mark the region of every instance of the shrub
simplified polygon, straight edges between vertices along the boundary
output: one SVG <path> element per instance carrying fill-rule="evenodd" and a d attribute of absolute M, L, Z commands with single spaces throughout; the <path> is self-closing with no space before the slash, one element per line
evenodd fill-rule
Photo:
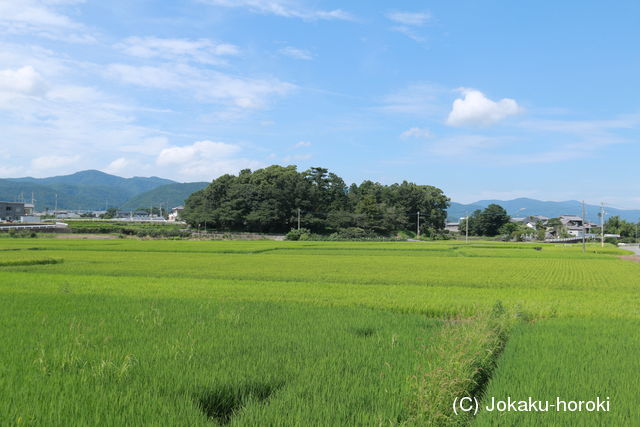
<path fill-rule="evenodd" d="M 311 233 L 309 229 L 303 228 L 299 228 L 301 229 L 292 229 L 286 234 L 285 239 L 288 240 L 294 241 L 303 240 L 309 240 Z"/>

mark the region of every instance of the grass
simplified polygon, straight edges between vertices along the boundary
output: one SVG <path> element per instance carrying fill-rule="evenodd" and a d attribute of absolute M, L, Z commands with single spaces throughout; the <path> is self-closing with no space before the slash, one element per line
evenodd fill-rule
<path fill-rule="evenodd" d="M 0 393 L 11 398 L 0 400 L 2 423 L 42 425 L 94 424 L 233 425 L 463 425 L 528 425 L 538 422 L 570 425 L 595 423 L 631 424 L 634 404 L 633 377 L 638 340 L 627 339 L 640 322 L 640 264 L 614 258 L 627 252 L 593 244 L 584 255 L 580 247 L 487 242 L 387 243 L 322 242 L 222 242 L 42 239 L 8 239 L 0 241 L 0 323 L 0 340 L 12 344 L 0 347 Z M 457 416 L 450 411 L 453 399 L 464 395 L 505 397 L 529 393 L 538 396 L 602 396 L 606 391 L 617 403 L 612 412 L 604 415 L 510 414 L 481 413 L 478 417 Z M 55 264 L 39 264 L 46 260 L 58 260 Z"/>

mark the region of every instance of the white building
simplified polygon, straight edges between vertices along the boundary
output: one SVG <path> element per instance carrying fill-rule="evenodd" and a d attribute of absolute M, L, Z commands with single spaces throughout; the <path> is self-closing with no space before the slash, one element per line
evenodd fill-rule
<path fill-rule="evenodd" d="M 171 213 L 168 216 L 168 221 L 173 222 L 175 222 L 179 220 L 182 212 L 184 211 L 184 207 L 183 206 L 179 206 L 173 208 Z"/>

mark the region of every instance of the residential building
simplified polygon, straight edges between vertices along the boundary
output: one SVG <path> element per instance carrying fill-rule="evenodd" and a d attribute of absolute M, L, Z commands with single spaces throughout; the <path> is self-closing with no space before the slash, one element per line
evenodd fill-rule
<path fill-rule="evenodd" d="M 179 206 L 173 208 L 171 213 L 168 216 L 168 221 L 175 222 L 179 220 L 182 212 L 184 211 L 184 207 L 183 206 Z"/>
<path fill-rule="evenodd" d="M 0 201 L 0 220 L 9 221 L 18 221 L 23 216 L 28 216 L 32 214 L 33 210 L 33 205 L 22 202 L 4 202 Z"/>

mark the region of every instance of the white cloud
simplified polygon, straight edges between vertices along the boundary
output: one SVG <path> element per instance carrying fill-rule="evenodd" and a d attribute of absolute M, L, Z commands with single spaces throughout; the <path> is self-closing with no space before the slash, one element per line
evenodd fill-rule
<path fill-rule="evenodd" d="M 109 164 L 105 170 L 106 173 L 115 174 L 121 173 L 122 171 L 130 165 L 130 162 L 125 158 L 122 157 L 115 160 Z"/>
<path fill-rule="evenodd" d="M 432 137 L 432 133 L 428 130 L 429 129 L 423 128 L 414 127 L 402 132 L 400 136 L 403 138 L 428 138 Z"/>
<path fill-rule="evenodd" d="M 298 148 L 309 147 L 313 144 L 312 143 L 307 141 L 300 141 L 294 145 L 294 148 Z"/>
<path fill-rule="evenodd" d="M 299 5 L 297 1 L 293 0 L 200 0 L 201 2 L 217 6 L 228 7 L 241 7 L 257 13 L 270 14 L 283 17 L 294 18 L 299 18 L 305 20 L 352 20 L 351 15 L 341 9 L 329 10 L 317 10 L 305 8 Z"/>
<path fill-rule="evenodd" d="M 391 20 L 399 24 L 410 26 L 422 26 L 427 23 L 431 20 L 431 14 L 427 12 L 395 12 L 387 14 L 387 17 Z"/>
<path fill-rule="evenodd" d="M 244 168 L 252 168 L 261 167 L 262 163 L 257 161 L 235 156 L 241 152 L 240 146 L 221 142 L 203 141 L 199 141 L 187 146 L 176 146 L 167 148 L 161 151 L 157 158 L 156 163 L 160 166 L 169 166 L 177 168 L 178 173 L 185 177 L 192 179 L 210 180 L 225 173 L 235 173 Z"/>
<path fill-rule="evenodd" d="M 108 75 L 127 83 L 151 88 L 182 91 L 186 90 L 203 102 L 215 102 L 227 104 L 242 109 L 251 109 L 264 108 L 267 104 L 270 97 L 286 95 L 295 87 L 291 84 L 283 82 L 276 79 L 253 79 L 236 77 L 221 72 L 196 68 L 183 64 L 178 64 L 162 66 L 134 66 L 122 64 L 112 64 L 107 71 Z"/>
<path fill-rule="evenodd" d="M 49 156 L 42 156 L 36 158 L 31 161 L 31 166 L 34 171 L 39 172 L 60 169 L 73 164 L 77 163 L 80 159 L 80 155 L 70 156 L 66 156 L 53 155 Z"/>
<path fill-rule="evenodd" d="M 12 34 L 26 34 L 73 42 L 94 42 L 95 38 L 87 32 L 84 26 L 74 21 L 57 9 L 61 7 L 83 3 L 85 0 L 21 0 L 17 1 L 7 0 L 0 0 L 0 27 L 4 32 Z"/>
<path fill-rule="evenodd" d="M 215 43 L 207 39 L 196 39 L 198 40 L 148 37 L 130 37 L 115 46 L 115 47 L 132 56 L 144 58 L 159 58 L 173 60 L 181 60 L 185 59 L 195 62 L 206 64 L 219 64 L 225 62 L 219 57 L 239 54 L 239 50 L 235 45 L 223 43 Z"/>
<path fill-rule="evenodd" d="M 282 54 L 294 58 L 304 60 L 313 60 L 313 55 L 307 50 L 301 49 L 289 46 L 278 50 Z"/>
<path fill-rule="evenodd" d="M 507 98 L 502 99 L 496 102 L 488 98 L 481 92 L 477 90 L 462 88 L 461 91 L 463 95 L 463 99 L 456 99 L 453 103 L 453 107 L 446 120 L 447 125 L 458 127 L 463 126 L 489 126 L 503 120 L 509 116 L 517 114 L 522 111 L 515 100 Z"/>
<path fill-rule="evenodd" d="M 426 40 L 423 36 L 417 34 L 416 29 L 423 26 L 431 21 L 432 17 L 430 13 L 426 12 L 393 12 L 388 14 L 386 17 L 398 25 L 391 28 L 393 30 L 401 33 L 415 41 L 422 43 Z"/>
<path fill-rule="evenodd" d="M 183 164 L 200 161 L 215 160 L 223 158 L 227 158 L 240 151 L 240 147 L 230 144 L 220 142 L 204 141 L 199 141 L 189 146 L 177 147 L 178 146 L 163 149 L 156 160 L 159 165 L 168 165 Z"/>
<path fill-rule="evenodd" d="M 42 92 L 44 86 L 41 75 L 36 72 L 32 66 L 26 66 L 16 69 L 10 69 L 0 70 L 0 92 L 5 92 L 32 95 Z"/>
<path fill-rule="evenodd" d="M 13 178 L 18 176 L 23 175 L 23 168 L 18 166 L 17 167 L 9 166 L 4 166 L 0 165 L 0 177 L 5 177 L 9 178 L 9 177 Z"/>

